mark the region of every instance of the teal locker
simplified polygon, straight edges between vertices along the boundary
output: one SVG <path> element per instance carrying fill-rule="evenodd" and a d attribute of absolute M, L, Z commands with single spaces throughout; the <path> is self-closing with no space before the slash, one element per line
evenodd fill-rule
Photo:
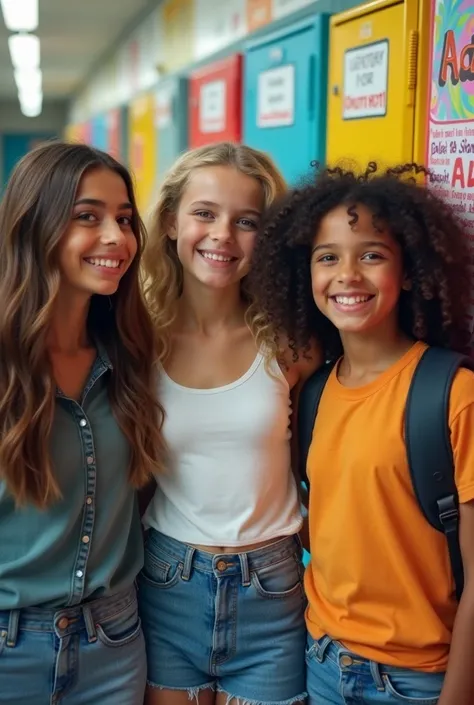
<path fill-rule="evenodd" d="M 157 133 L 157 157 L 156 161 L 157 167 L 157 181 L 159 186 L 165 174 L 183 151 L 187 149 L 187 116 L 188 112 L 187 101 L 187 79 L 177 77 L 165 80 L 159 83 L 155 92 L 155 122 Z"/>
<path fill-rule="evenodd" d="M 328 61 L 328 15 L 320 14 L 247 44 L 244 61 L 244 143 L 267 152 L 272 156 L 290 184 L 293 184 L 310 172 L 312 160 L 320 162 L 325 160 L 327 75 Z"/>

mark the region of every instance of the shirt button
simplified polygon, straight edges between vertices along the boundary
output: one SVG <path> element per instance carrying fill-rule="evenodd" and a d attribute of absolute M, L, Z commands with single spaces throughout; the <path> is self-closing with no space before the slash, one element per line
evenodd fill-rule
<path fill-rule="evenodd" d="M 92 464 L 94 461 L 94 460 L 93 456 L 87 456 L 87 462 L 88 464 Z"/>
<path fill-rule="evenodd" d="M 86 535 L 85 534 L 82 538 L 82 542 L 85 544 L 88 544 L 90 540 L 88 536 Z"/>
<path fill-rule="evenodd" d="M 87 497 L 86 502 L 87 505 L 91 505 L 92 503 L 92 499 L 91 497 Z"/>
<path fill-rule="evenodd" d="M 87 421 L 85 419 L 81 419 L 79 423 L 81 427 L 85 427 L 87 425 Z"/>
<path fill-rule="evenodd" d="M 69 620 L 65 617 L 61 617 L 63 618 L 60 618 L 57 624 L 58 628 L 62 630 L 66 629 L 69 625 Z"/>
<path fill-rule="evenodd" d="M 78 570 L 77 572 L 76 570 L 76 577 L 81 578 L 83 577 L 83 572 L 82 570 Z"/>

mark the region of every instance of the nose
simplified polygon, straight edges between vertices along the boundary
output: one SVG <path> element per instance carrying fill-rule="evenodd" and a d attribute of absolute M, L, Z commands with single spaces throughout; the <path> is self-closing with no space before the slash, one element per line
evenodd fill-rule
<path fill-rule="evenodd" d="M 345 284 L 352 282 L 357 282 L 361 281 L 362 277 L 358 267 L 358 262 L 351 260 L 341 260 L 339 264 L 337 275 L 338 281 Z"/>
<path fill-rule="evenodd" d="M 219 243 L 223 243 L 228 242 L 233 239 L 233 228 L 231 223 L 222 221 L 215 223 L 210 236 L 212 240 Z"/>
<path fill-rule="evenodd" d="M 103 244 L 117 246 L 123 244 L 125 241 L 125 235 L 117 222 L 115 218 L 105 218 L 102 223 L 101 234 L 100 238 Z"/>

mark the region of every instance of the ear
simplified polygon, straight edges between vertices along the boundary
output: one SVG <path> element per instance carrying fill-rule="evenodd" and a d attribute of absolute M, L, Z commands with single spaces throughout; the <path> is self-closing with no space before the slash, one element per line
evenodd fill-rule
<path fill-rule="evenodd" d="M 176 215 L 172 213 L 168 213 L 166 217 L 164 222 L 167 235 L 170 240 L 177 241 L 177 232 Z"/>

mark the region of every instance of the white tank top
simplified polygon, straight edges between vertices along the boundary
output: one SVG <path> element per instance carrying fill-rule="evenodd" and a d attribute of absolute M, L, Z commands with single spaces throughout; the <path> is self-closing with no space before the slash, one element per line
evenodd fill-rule
<path fill-rule="evenodd" d="M 169 453 L 168 469 L 156 478 L 158 487 L 144 517 L 144 524 L 182 542 L 207 545 L 236 547 L 296 533 L 301 529 L 302 521 L 297 486 L 291 469 L 289 420 L 291 409 L 288 383 L 276 362 L 272 364 L 273 377 L 266 371 L 263 356 L 259 353 L 249 370 L 235 382 L 214 389 L 192 389 L 177 384 L 162 370 L 159 389 L 160 401 L 165 411 L 163 430 Z"/>

